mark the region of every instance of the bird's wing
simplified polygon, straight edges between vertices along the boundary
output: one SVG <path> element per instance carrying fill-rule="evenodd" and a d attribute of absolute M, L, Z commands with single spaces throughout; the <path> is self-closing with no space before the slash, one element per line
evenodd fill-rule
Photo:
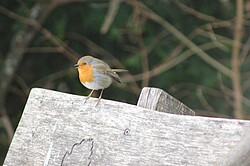
<path fill-rule="evenodd" d="M 119 83 L 122 83 L 122 81 L 118 75 L 117 72 L 128 72 L 128 70 L 124 69 L 109 69 L 111 70 L 107 70 L 107 74 L 113 78 L 113 79 Z"/>
<path fill-rule="evenodd" d="M 122 82 L 119 76 L 118 77 L 118 73 L 117 75 L 115 71 L 114 73 L 111 69 L 109 70 L 108 71 L 107 69 L 106 74 L 110 76 L 116 81 L 119 83 L 123 83 Z"/>
<path fill-rule="evenodd" d="M 101 63 L 97 64 L 95 64 L 92 66 L 96 68 L 95 69 L 99 72 L 107 75 L 111 77 L 111 78 L 119 83 L 120 83 L 122 82 L 120 78 L 116 72 L 111 69 L 110 68 L 108 65 Z"/>

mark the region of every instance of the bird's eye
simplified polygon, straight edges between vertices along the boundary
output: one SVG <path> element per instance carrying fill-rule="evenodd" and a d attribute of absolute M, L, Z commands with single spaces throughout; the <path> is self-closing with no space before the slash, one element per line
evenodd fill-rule
<path fill-rule="evenodd" d="M 88 63 L 85 62 L 82 62 L 78 65 L 80 66 L 84 66 Z"/>

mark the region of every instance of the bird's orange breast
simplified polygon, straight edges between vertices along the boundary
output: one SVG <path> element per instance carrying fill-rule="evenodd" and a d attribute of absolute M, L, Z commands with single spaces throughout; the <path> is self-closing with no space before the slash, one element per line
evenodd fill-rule
<path fill-rule="evenodd" d="M 78 68 L 80 82 L 92 82 L 94 77 L 93 67 L 89 65 L 86 65 Z"/>

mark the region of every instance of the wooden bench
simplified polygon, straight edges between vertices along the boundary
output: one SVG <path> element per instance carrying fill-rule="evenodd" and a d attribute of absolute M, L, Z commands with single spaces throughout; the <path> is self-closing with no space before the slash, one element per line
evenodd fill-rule
<path fill-rule="evenodd" d="M 28 166 L 66 165 L 71 166 L 109 165 L 114 166 L 119 165 L 123 166 L 154 165 L 174 165 L 178 166 L 182 165 L 199 166 L 214 165 L 218 166 L 229 165 L 249 165 L 249 150 L 250 145 L 249 140 L 250 122 L 242 120 L 235 120 L 194 116 L 194 112 L 186 106 L 162 90 L 155 88 L 144 88 L 139 98 L 137 106 L 119 102 L 102 99 L 99 105 L 94 107 L 97 99 L 91 98 L 83 105 L 85 97 L 44 89 L 34 88 L 30 93 L 27 103 L 13 139 L 4 163 L 5 166 L 23 165 Z"/>

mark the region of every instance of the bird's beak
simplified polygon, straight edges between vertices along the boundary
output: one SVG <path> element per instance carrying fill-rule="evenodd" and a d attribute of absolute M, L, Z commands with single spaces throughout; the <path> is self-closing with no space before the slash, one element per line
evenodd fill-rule
<path fill-rule="evenodd" d="M 77 68 L 80 66 L 77 64 L 75 64 L 74 67 Z"/>

